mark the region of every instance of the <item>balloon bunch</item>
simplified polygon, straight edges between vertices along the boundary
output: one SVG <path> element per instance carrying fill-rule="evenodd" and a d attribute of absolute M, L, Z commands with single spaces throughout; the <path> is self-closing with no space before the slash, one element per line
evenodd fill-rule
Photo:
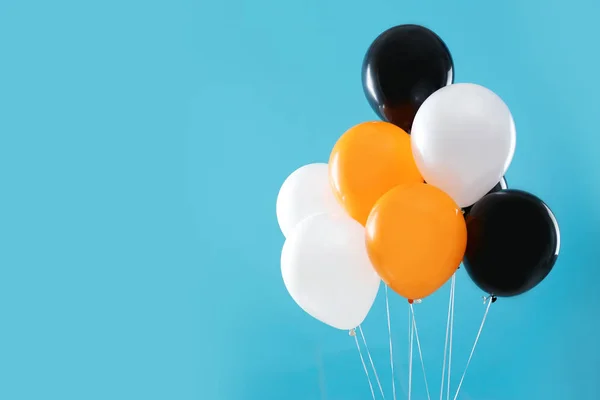
<path fill-rule="evenodd" d="M 516 296 L 536 286 L 552 269 L 558 254 L 560 240 L 557 222 L 549 208 L 538 198 L 524 191 L 508 189 L 504 176 L 512 160 L 516 142 L 515 125 L 510 110 L 500 97 L 485 87 L 470 83 L 455 83 L 452 57 L 443 41 L 429 29 L 414 25 L 402 25 L 387 30 L 375 40 L 366 53 L 362 75 L 364 92 L 373 109 L 383 121 L 363 122 L 346 131 L 335 144 L 327 164 L 309 164 L 298 169 L 285 180 L 277 198 L 277 218 L 286 238 L 281 258 L 283 280 L 293 299 L 310 315 L 336 328 L 351 329 L 361 324 L 374 302 L 381 280 L 410 302 L 430 295 L 449 280 L 463 262 L 470 277 L 483 290 L 494 296 Z"/>

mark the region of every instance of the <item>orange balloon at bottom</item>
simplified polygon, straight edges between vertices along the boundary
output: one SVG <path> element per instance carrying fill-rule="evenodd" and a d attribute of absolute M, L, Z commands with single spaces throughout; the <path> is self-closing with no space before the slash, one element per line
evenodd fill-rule
<path fill-rule="evenodd" d="M 379 199 L 370 213 L 366 226 L 366 239 L 368 254 L 375 269 L 385 283 L 400 295 L 410 300 L 424 298 L 439 289 L 456 271 L 462 261 L 466 247 L 467 236 L 465 223 L 461 208 L 443 191 L 431 185 L 420 183 L 400 186 L 391 190 Z"/>

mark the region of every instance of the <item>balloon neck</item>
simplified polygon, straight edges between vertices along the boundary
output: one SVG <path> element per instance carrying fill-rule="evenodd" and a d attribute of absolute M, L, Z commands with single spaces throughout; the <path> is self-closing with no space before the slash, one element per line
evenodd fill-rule
<path fill-rule="evenodd" d="M 497 296 L 491 294 L 488 296 L 483 297 L 484 304 L 488 304 L 487 303 L 489 300 L 492 304 L 496 302 L 497 300 Z"/>
<path fill-rule="evenodd" d="M 349 336 L 353 336 L 352 337 L 356 336 L 356 332 L 355 329 L 350 329 L 349 332 Z"/>
<path fill-rule="evenodd" d="M 415 303 L 414 302 L 414 300 L 412 299 L 408 299 L 408 303 L 411 304 Z"/>

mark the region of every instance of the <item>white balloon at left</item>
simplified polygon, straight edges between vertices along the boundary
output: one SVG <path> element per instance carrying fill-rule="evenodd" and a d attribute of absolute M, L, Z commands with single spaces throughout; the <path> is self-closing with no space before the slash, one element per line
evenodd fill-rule
<path fill-rule="evenodd" d="M 336 199 L 329 182 L 329 173 L 328 164 L 324 163 L 313 163 L 301 167 L 293 172 L 284 182 L 278 194 L 276 206 L 276 212 L 279 225 L 285 237 L 289 236 L 296 225 L 306 218 L 321 213 L 329 213 L 334 214 L 341 213 L 345 213 L 345 211 Z"/>
<path fill-rule="evenodd" d="M 282 250 L 281 261 L 282 276 L 286 287 L 292 298 L 302 309 L 315 318 L 335 328 L 345 330 L 353 329 L 363 322 L 374 303 L 380 284 L 380 279 L 373 267 L 368 256 L 365 239 L 365 228 L 346 214 L 318 214 L 303 220 L 286 240 Z"/>

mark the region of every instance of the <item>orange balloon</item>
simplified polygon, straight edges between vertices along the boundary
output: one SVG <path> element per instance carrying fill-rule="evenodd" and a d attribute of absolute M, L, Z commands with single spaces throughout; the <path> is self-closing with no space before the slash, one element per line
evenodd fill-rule
<path fill-rule="evenodd" d="M 343 134 L 334 147 L 329 160 L 330 181 L 334 192 L 339 202 L 343 205 L 350 216 L 363 225 L 365 225 L 370 212 L 377 200 L 388 191 L 398 185 L 403 184 L 424 182 L 413 158 L 410 141 L 410 136 L 400 128 L 387 122 L 366 122 L 355 126 Z"/>
<path fill-rule="evenodd" d="M 385 283 L 400 295 L 410 300 L 424 298 L 439 289 L 453 274 L 459 266 L 465 253 L 467 238 L 466 226 L 461 208 L 443 191 L 431 185 L 421 183 L 396 187 L 383 196 L 375 205 L 368 219 L 366 227 L 366 241 L 369 257 L 375 269 Z"/>

